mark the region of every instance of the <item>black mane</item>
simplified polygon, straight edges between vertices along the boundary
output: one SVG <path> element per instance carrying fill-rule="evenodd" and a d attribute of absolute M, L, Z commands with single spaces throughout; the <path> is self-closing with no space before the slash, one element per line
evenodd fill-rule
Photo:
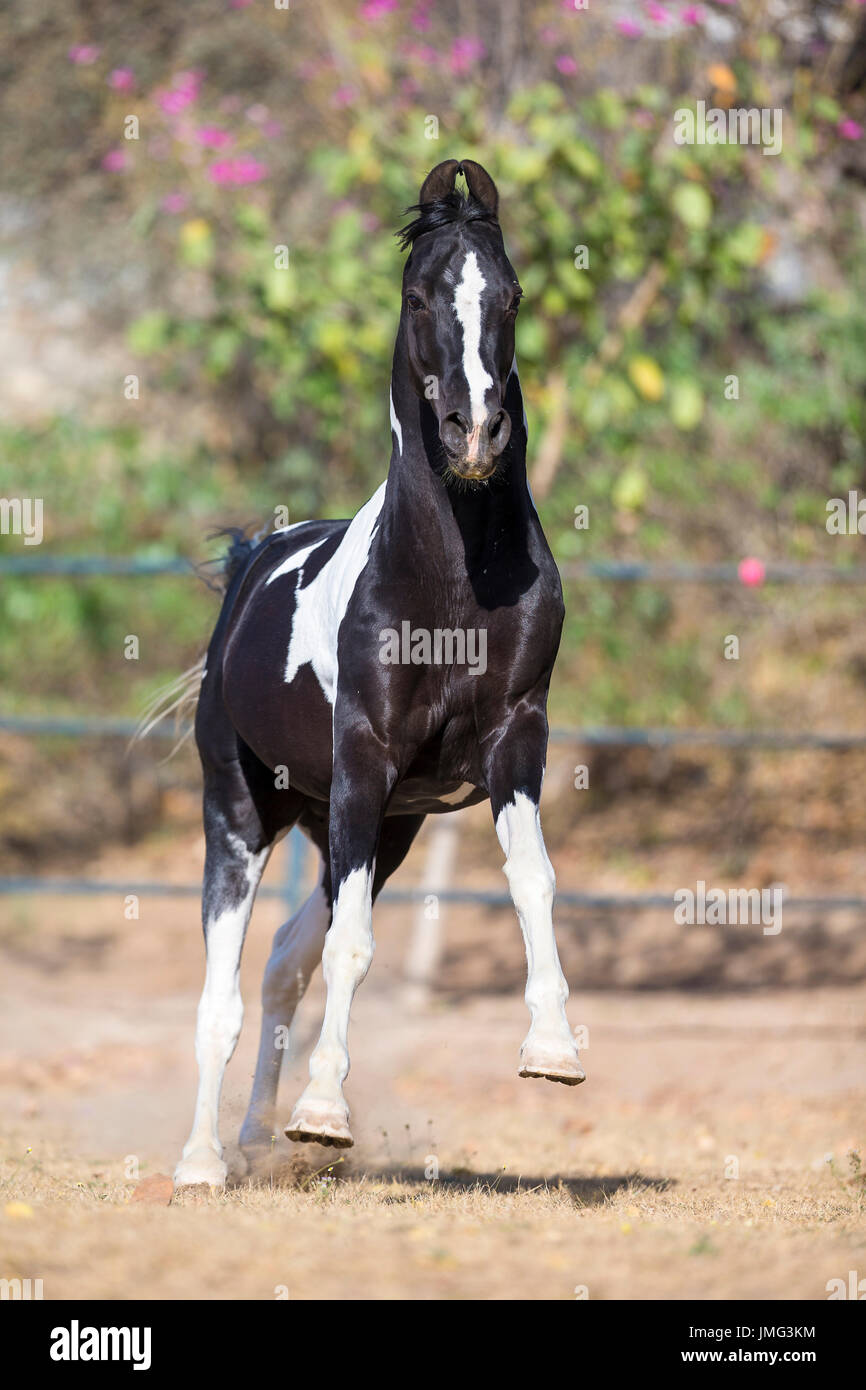
<path fill-rule="evenodd" d="M 456 190 L 435 201 L 416 204 L 406 209 L 406 213 L 417 212 L 418 216 L 411 223 L 394 233 L 399 239 L 401 251 L 414 244 L 415 240 L 426 233 L 437 230 L 444 225 L 457 223 L 463 225 L 477 221 L 498 225 L 498 218 L 477 199 L 470 194 L 465 196 Z"/>

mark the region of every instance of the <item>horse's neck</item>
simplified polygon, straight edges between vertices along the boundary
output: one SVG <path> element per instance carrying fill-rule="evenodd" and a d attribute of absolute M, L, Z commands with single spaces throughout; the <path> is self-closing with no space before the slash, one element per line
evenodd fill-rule
<path fill-rule="evenodd" d="M 418 398 L 397 345 L 391 384 L 391 418 L 393 445 L 384 510 L 393 529 L 423 540 L 427 536 L 439 549 L 439 556 L 453 549 L 464 558 L 483 565 L 485 555 L 505 544 L 525 546 L 526 533 L 533 510 L 526 479 L 526 431 L 522 397 L 516 367 L 509 378 L 505 404 L 511 417 L 512 431 L 494 481 L 474 488 L 442 481 L 443 456 L 435 414 L 429 403 Z"/>

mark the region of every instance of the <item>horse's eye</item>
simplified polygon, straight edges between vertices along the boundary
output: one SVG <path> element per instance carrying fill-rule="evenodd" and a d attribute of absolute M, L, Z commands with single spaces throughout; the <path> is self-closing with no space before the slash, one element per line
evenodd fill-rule
<path fill-rule="evenodd" d="M 417 296 L 413 294 L 408 294 L 406 297 L 406 302 L 409 309 L 413 312 L 423 309 L 425 307 L 423 301 Z"/>

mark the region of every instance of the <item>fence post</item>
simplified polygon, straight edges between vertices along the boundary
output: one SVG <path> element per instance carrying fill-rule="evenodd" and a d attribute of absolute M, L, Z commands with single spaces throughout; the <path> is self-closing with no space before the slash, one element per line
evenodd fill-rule
<path fill-rule="evenodd" d="M 408 1007 L 424 1007 L 429 1001 L 431 987 L 437 973 L 442 953 L 442 941 L 441 902 L 428 905 L 427 898 L 447 889 L 452 879 L 458 843 L 458 838 L 455 813 L 432 816 L 429 827 L 427 855 L 422 880 L 422 899 L 416 910 L 405 967 L 406 982 L 404 996 Z"/>
<path fill-rule="evenodd" d="M 286 838 L 286 847 L 283 860 L 284 869 L 283 888 L 283 897 L 286 904 L 288 917 L 291 918 L 299 908 L 304 898 L 304 871 L 307 847 L 307 842 L 301 831 L 295 826 Z"/>

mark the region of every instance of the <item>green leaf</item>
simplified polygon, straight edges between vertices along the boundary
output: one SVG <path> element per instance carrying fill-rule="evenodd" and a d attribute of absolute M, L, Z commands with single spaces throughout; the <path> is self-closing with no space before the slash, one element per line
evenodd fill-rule
<path fill-rule="evenodd" d="M 682 222 L 692 230 L 705 230 L 709 224 L 712 216 L 713 206 L 710 196 L 702 185 L 693 182 L 681 183 L 674 189 L 671 200 L 675 212 Z"/>

